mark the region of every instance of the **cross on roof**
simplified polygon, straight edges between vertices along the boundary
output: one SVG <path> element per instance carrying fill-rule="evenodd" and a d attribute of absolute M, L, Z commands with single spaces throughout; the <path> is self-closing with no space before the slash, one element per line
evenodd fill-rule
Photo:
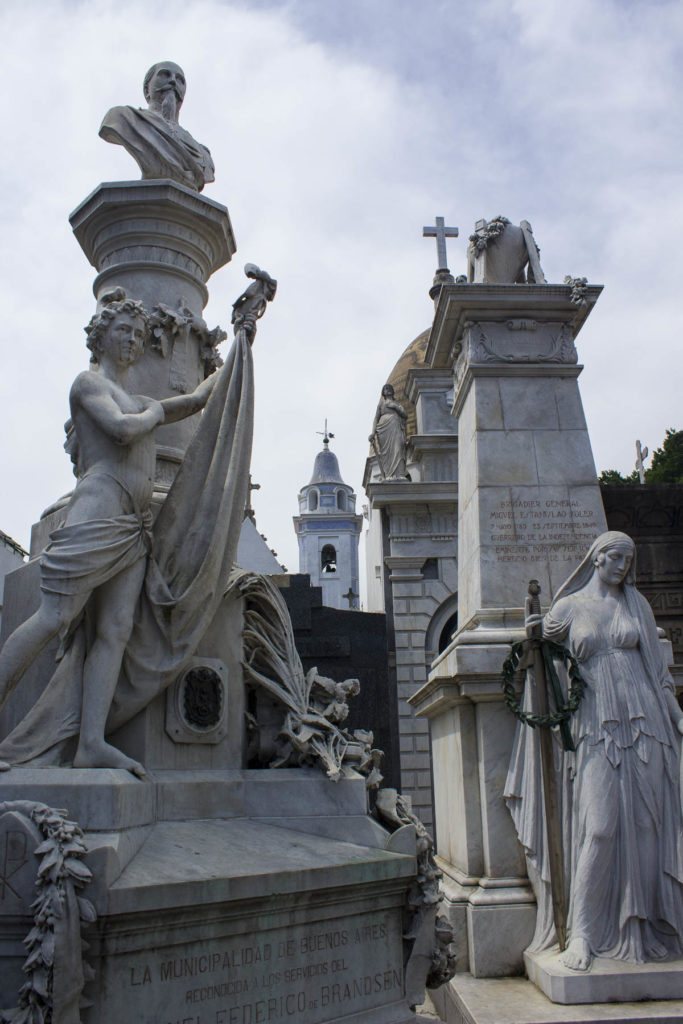
<path fill-rule="evenodd" d="M 437 243 L 438 270 L 448 270 L 446 248 L 446 237 L 457 237 L 460 230 L 456 227 L 446 227 L 444 218 L 437 216 L 435 220 L 435 226 L 427 226 L 423 227 L 423 237 L 436 237 Z"/>
<path fill-rule="evenodd" d="M 350 585 L 348 592 L 342 596 L 348 600 L 349 604 L 349 608 L 353 608 L 355 599 L 357 599 L 359 595 L 354 592 L 352 587 Z"/>
<path fill-rule="evenodd" d="M 248 492 L 246 500 L 245 516 L 251 519 L 255 524 L 255 513 L 253 508 L 251 505 L 251 493 L 255 490 L 261 489 L 261 485 L 252 482 L 252 475 L 249 474 Z"/>
<path fill-rule="evenodd" d="M 316 431 L 317 434 L 323 436 L 323 442 L 326 449 L 329 443 L 329 440 L 335 436 L 332 432 L 328 431 L 328 425 L 327 418 L 325 418 L 325 427 L 323 432 Z"/>

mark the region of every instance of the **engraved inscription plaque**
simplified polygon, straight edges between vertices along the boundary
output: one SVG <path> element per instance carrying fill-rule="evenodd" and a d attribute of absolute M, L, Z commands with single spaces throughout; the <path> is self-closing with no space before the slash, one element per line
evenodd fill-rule
<path fill-rule="evenodd" d="M 203 1024 L 254 1024 L 289 1021 L 299 1024 L 317 1024 L 401 1003 L 404 989 L 399 911 L 388 911 L 261 931 L 251 936 L 232 936 L 157 948 L 146 954 L 108 956 L 106 964 L 108 999 L 104 1010 L 106 1024 L 124 1019 L 144 1020 L 150 1024 L 176 1024 L 181 1021 Z"/>

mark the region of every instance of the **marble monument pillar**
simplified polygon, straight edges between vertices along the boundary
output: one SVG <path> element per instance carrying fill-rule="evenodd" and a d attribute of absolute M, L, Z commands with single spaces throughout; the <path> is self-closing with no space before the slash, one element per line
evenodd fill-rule
<path fill-rule="evenodd" d="M 458 542 L 458 631 L 449 647 L 435 660 L 428 681 L 410 701 L 418 714 L 431 720 L 437 842 L 456 933 L 461 936 L 459 968 L 479 977 L 496 977 L 523 972 L 522 954 L 533 934 L 536 907 L 526 876 L 525 861 L 502 795 L 516 723 L 503 701 L 500 676 L 511 640 L 522 637 L 523 605 L 529 578 L 539 579 L 545 602 L 581 558 L 587 545 L 605 529 L 605 519 L 577 381 L 581 371 L 574 341 L 601 292 L 601 286 L 585 286 L 578 294 L 569 284 L 519 283 L 521 272 L 514 259 L 513 276 L 497 275 L 498 264 L 505 263 L 497 253 L 497 263 L 478 271 L 478 282 L 444 285 L 439 296 L 426 354 L 429 366 L 452 369 L 455 382 L 454 416 L 458 418 L 459 443 Z"/>

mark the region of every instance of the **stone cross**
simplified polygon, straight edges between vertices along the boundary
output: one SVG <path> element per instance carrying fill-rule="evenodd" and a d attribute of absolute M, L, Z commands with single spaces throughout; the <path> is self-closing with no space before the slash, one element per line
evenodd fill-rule
<path fill-rule="evenodd" d="M 353 602 L 359 595 L 354 592 L 350 585 L 348 592 L 343 595 L 342 596 L 348 600 L 349 604 L 349 608 L 353 608 Z"/>
<path fill-rule="evenodd" d="M 645 484 L 645 479 L 644 460 L 646 459 L 649 453 L 648 447 L 642 447 L 640 440 L 636 440 L 636 450 L 637 456 L 635 466 L 638 473 L 640 484 Z"/>
<path fill-rule="evenodd" d="M 262 485 L 252 483 L 252 475 L 249 473 L 249 479 L 247 501 L 245 511 L 245 518 L 250 518 L 255 524 L 255 512 L 251 504 L 251 495 L 252 491 L 260 489 Z"/>
<path fill-rule="evenodd" d="M 315 432 L 323 437 L 323 442 L 326 449 L 330 439 L 335 437 L 334 433 L 328 431 L 328 427 L 327 418 L 325 420 L 325 427 L 323 432 Z"/>
<path fill-rule="evenodd" d="M 460 230 L 456 227 L 446 227 L 444 218 L 436 216 L 435 226 L 427 226 L 423 227 L 423 237 L 436 237 L 437 242 L 438 270 L 448 270 L 446 247 L 446 237 L 457 237 Z"/>

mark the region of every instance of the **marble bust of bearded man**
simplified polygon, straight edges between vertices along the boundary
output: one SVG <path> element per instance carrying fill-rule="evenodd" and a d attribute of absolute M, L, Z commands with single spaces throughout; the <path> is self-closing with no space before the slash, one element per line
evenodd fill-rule
<path fill-rule="evenodd" d="M 169 178 L 196 191 L 201 191 L 206 183 L 215 181 L 215 169 L 209 150 L 194 139 L 190 133 L 179 125 L 179 112 L 186 92 L 186 81 L 182 69 L 172 61 L 162 61 L 152 66 L 144 77 L 143 92 L 148 104 L 147 110 L 130 106 L 119 106 L 111 108 L 104 117 L 99 132 L 100 137 L 109 142 L 123 146 L 134 157 L 142 172 L 142 179 L 158 179 Z"/>

